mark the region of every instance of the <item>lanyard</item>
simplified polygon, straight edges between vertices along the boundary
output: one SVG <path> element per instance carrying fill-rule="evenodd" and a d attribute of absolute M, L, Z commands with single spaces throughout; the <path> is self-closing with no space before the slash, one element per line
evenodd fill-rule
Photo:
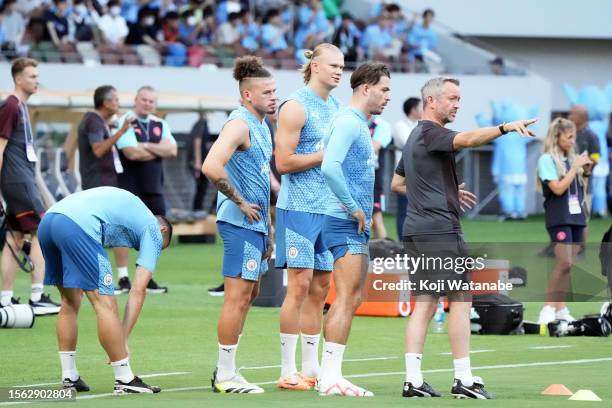
<path fill-rule="evenodd" d="M 36 162 L 37 158 L 35 149 L 34 145 L 33 134 L 29 117 L 29 114 L 26 105 L 22 102 L 19 106 L 22 115 L 24 128 L 25 140 L 26 155 L 29 162 Z"/>
<path fill-rule="evenodd" d="M 137 119 L 138 126 L 143 130 L 146 138 L 145 142 L 149 142 L 150 138 L 149 133 L 151 120 L 147 120 L 146 125 L 146 127 L 140 119 Z"/>

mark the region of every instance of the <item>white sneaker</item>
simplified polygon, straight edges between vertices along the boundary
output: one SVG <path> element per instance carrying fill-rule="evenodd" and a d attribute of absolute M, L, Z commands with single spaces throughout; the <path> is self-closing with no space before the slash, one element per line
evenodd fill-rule
<path fill-rule="evenodd" d="M 264 389 L 254 384 L 248 382 L 243 376 L 238 373 L 232 378 L 228 380 L 224 381 L 217 381 L 217 370 L 215 369 L 211 383 L 214 392 L 223 393 L 255 394 L 259 394 L 264 393 Z"/>
<path fill-rule="evenodd" d="M 558 320 L 563 320 L 568 322 L 572 322 L 576 320 L 570 313 L 568 308 L 564 307 L 563 309 L 559 310 L 557 310 L 555 314 L 555 318 Z"/>
<path fill-rule="evenodd" d="M 327 384 L 317 381 L 317 388 L 319 392 L 319 395 L 324 396 L 337 395 L 341 396 L 362 397 L 371 397 L 375 395 L 372 392 L 364 389 L 353 384 L 344 378 L 340 378 L 340 379 L 332 383 Z"/>
<path fill-rule="evenodd" d="M 536 322 L 540 325 L 545 325 L 555 320 L 556 318 L 555 308 L 547 305 L 542 308 L 540 312 L 538 322 Z"/>

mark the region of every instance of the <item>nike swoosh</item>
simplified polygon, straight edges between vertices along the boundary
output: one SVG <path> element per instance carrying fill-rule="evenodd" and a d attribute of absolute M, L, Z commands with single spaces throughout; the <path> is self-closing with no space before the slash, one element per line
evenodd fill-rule
<path fill-rule="evenodd" d="M 316 343 L 312 342 L 307 341 L 306 343 L 309 345 L 316 345 L 314 344 Z"/>

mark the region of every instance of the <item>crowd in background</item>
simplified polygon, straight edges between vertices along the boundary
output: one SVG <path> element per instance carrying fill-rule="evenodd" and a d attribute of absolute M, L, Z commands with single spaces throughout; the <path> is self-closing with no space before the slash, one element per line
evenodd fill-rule
<path fill-rule="evenodd" d="M 234 57 L 251 54 L 276 61 L 279 66 L 292 67 L 303 62 L 303 50 L 322 42 L 331 42 L 342 50 L 349 65 L 367 59 L 375 59 L 390 63 L 393 68 L 405 71 L 425 71 L 427 66 L 423 62 L 425 56 L 435 54 L 438 38 L 431 25 L 436 13 L 430 9 L 405 15 L 397 4 L 374 1 L 369 16 L 358 18 L 340 10 L 344 0 L 247 1 L 222 0 L 0 0 L 0 39 L 3 55 L 10 59 L 28 54 L 40 60 L 52 62 L 81 62 L 83 54 L 76 44 L 83 43 L 93 44 L 100 54 L 104 63 L 136 63 L 144 61 L 124 56 L 134 55 L 134 46 L 149 46 L 161 56 L 160 62 L 166 65 L 181 66 L 185 65 L 198 66 L 204 63 L 231 64 Z"/>

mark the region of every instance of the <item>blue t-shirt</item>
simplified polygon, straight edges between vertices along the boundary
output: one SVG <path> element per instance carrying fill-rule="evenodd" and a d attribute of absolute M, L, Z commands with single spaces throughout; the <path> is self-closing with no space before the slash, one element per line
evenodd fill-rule
<path fill-rule="evenodd" d="M 375 176 L 375 161 L 373 146 L 366 116 L 363 112 L 352 107 L 346 107 L 339 110 L 331 123 L 329 132 L 324 139 L 325 149 L 322 171 L 332 193 L 328 203 L 326 215 L 344 219 L 353 219 L 351 214 L 358 209 L 362 209 L 366 217 L 366 231 L 369 231 L 373 209 L 373 192 Z"/>
<path fill-rule="evenodd" d="M 279 29 L 271 24 L 266 24 L 262 26 L 261 37 L 262 46 L 266 52 L 273 52 L 286 50 L 288 46 L 285 36 L 286 35 L 282 35 Z"/>
<path fill-rule="evenodd" d="M 422 56 L 425 50 L 432 50 L 436 48 L 438 40 L 437 33 L 430 28 L 424 26 L 420 24 L 415 24 L 408 36 L 408 42 L 412 45 L 416 47 L 410 50 L 409 55 L 412 57 Z"/>
<path fill-rule="evenodd" d="M 236 119 L 243 120 L 248 125 L 251 147 L 246 150 L 235 150 L 229 161 L 225 166 L 225 170 L 232 184 L 247 202 L 258 204 L 261 209 L 261 218 L 259 222 L 250 223 L 236 204 L 219 191 L 217 202 L 217 220 L 227 222 L 242 228 L 268 234 L 268 228 L 267 224 L 270 198 L 270 162 L 272 155 L 272 144 L 270 131 L 265 121 L 260 121 L 249 111 L 243 106 L 231 112 L 226 122 Z"/>
<path fill-rule="evenodd" d="M 328 197 L 330 193 L 319 166 L 304 171 L 285 174 L 281 176 L 281 187 L 276 206 L 281 209 L 319 214 L 324 214 L 328 204 Z M 299 141 L 295 150 L 295 154 L 314 154 L 323 148 L 323 137 L 327 131 L 330 123 L 339 106 L 339 102 L 331 95 L 325 101 L 308 86 L 304 86 L 289 97 L 281 106 L 280 110 L 285 102 L 289 100 L 295 100 L 301 104 L 305 112 L 305 123 L 301 130 Z"/>
<path fill-rule="evenodd" d="M 47 212 L 62 214 L 70 218 L 86 233 L 105 248 L 114 247 L 125 247 L 134 248 L 140 252 L 136 263 L 153 273 L 163 246 L 163 239 L 157 219 L 139 198 L 128 191 L 113 187 L 97 187 L 70 195 L 52 206 Z"/>
<path fill-rule="evenodd" d="M 366 28 L 361 38 L 361 46 L 364 50 L 368 51 L 369 47 L 373 47 L 378 49 L 385 48 L 390 46 L 393 38 L 392 38 L 391 34 L 387 28 L 382 28 L 377 24 L 372 24 Z"/>

